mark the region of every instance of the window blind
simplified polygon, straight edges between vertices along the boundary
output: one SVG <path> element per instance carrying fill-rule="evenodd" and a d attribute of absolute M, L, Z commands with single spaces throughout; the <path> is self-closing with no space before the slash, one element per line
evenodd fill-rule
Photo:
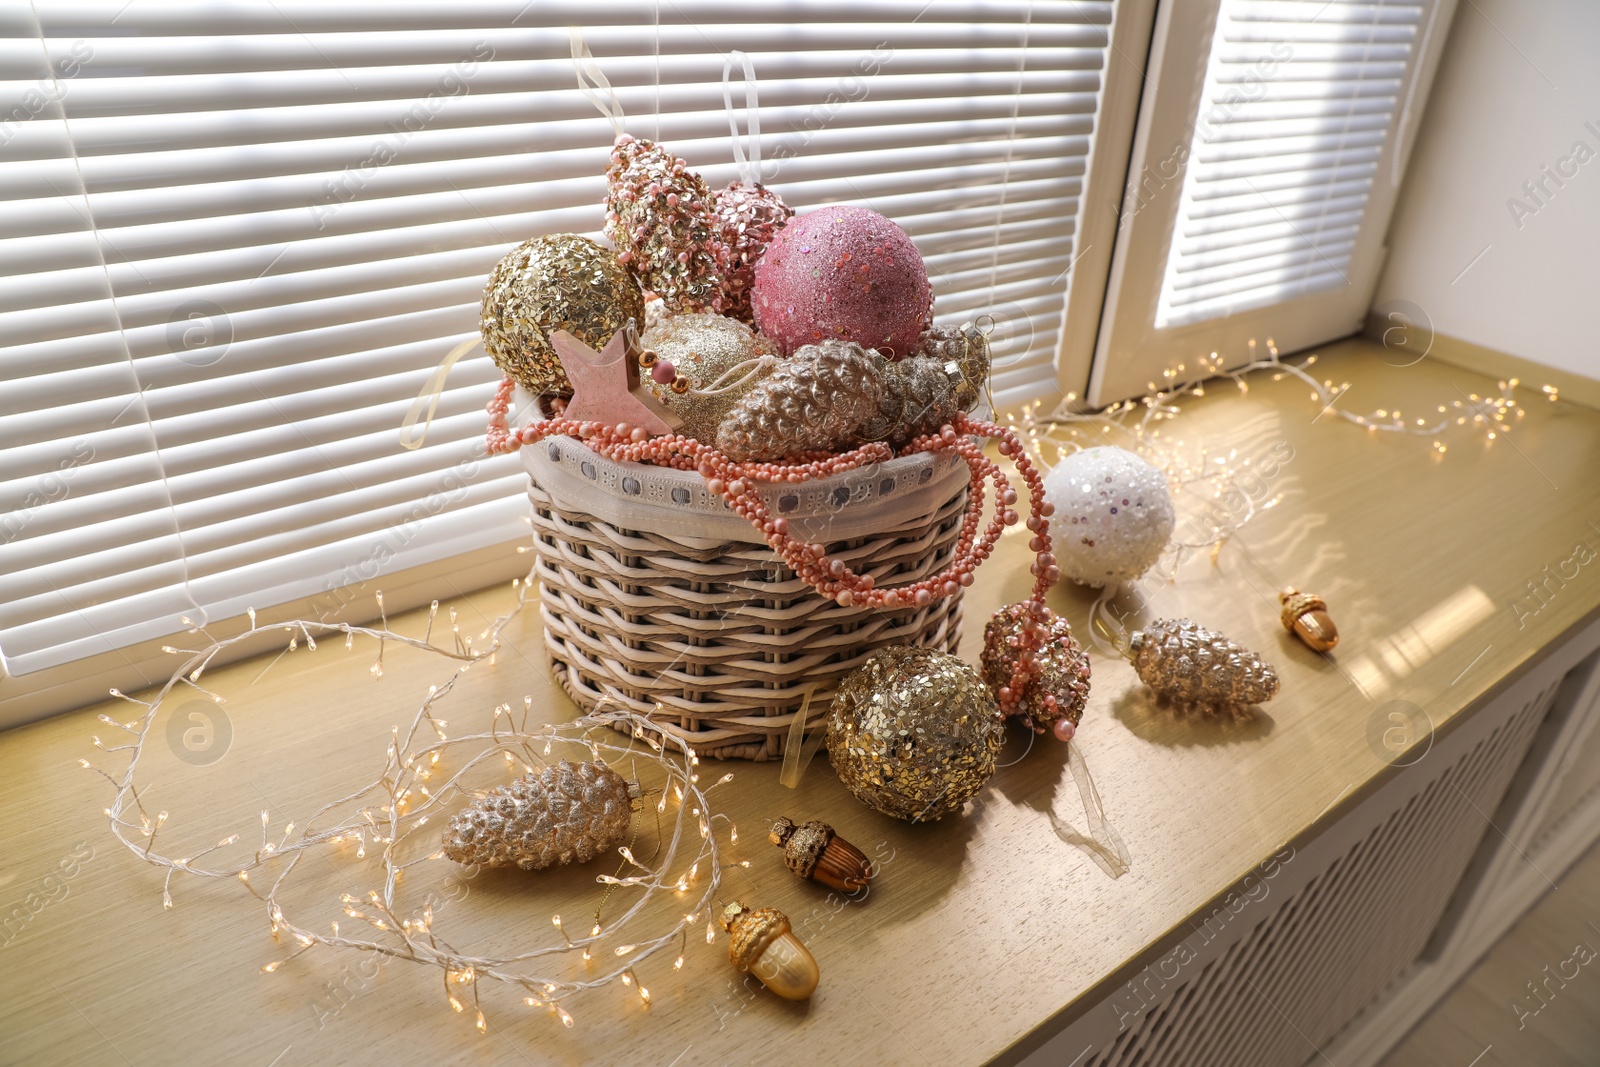
<path fill-rule="evenodd" d="M 1200 322 L 1348 285 L 1351 261 L 1385 145 L 1402 104 L 1402 92 L 1426 3 L 1381 3 L 1224 0 L 1220 6 L 1156 316 L 1157 328 Z"/>
<path fill-rule="evenodd" d="M 735 177 L 721 82 L 725 53 L 748 52 L 759 76 L 764 176 L 797 209 L 845 201 L 875 208 L 904 225 L 928 260 L 941 323 L 996 315 L 996 400 L 1010 404 L 1049 392 L 1112 13 L 1112 2 L 938 3 L 873 0 L 766 6 L 720 0 L 669 4 L 284 2 L 257 4 L 57 3 L 7 11 L 0 49 L 0 188 L 9 205 L 0 221 L 0 407 L 7 431 L 0 467 L 0 659 L 11 678 L 184 629 L 181 615 L 203 623 L 303 598 L 525 535 L 524 479 L 514 458 L 482 456 L 483 406 L 500 374 L 480 351 L 456 364 L 423 447 L 403 450 L 396 431 L 410 403 L 446 350 L 476 333 L 482 280 L 515 244 L 544 232 L 598 234 L 610 127 L 577 90 L 567 27 L 581 24 L 637 135 L 660 138 L 718 187 Z"/>

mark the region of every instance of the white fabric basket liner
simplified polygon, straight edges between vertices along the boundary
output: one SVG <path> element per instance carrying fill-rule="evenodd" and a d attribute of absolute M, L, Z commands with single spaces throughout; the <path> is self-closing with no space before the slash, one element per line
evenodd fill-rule
<path fill-rule="evenodd" d="M 524 445 L 519 452 L 528 475 L 566 511 L 588 514 L 621 528 L 660 533 L 700 549 L 731 541 L 763 545 L 766 540 L 719 495 L 712 495 L 699 472 L 608 460 L 575 438 L 560 436 Z M 813 542 L 826 543 L 873 536 L 883 531 L 885 513 L 901 516 L 936 513 L 970 477 L 966 464 L 958 455 L 919 453 L 865 466 L 827 478 L 803 483 L 759 483 L 757 490 L 772 515 L 789 520 L 791 535 Z M 536 412 L 530 398 L 518 389 L 517 410 Z"/>

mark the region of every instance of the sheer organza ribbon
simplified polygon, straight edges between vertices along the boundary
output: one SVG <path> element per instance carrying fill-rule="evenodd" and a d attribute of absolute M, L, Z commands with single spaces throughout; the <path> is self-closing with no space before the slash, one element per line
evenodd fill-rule
<path fill-rule="evenodd" d="M 748 185 L 760 185 L 761 145 L 760 118 L 756 77 L 752 62 L 746 53 L 736 50 L 729 53 L 725 60 L 722 81 L 724 101 L 729 123 L 732 146 L 741 181 Z M 736 64 L 743 68 L 748 151 L 741 139 L 738 122 L 738 113 L 734 103 L 731 76 Z"/>

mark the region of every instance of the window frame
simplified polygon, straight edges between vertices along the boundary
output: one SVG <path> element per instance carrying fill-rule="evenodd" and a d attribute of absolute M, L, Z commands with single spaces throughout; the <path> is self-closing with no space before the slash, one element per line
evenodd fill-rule
<path fill-rule="evenodd" d="M 1395 123 L 1382 149 L 1344 287 L 1193 323 L 1157 328 L 1155 321 L 1211 52 L 1211 48 L 1183 48 L 1184 41 L 1213 41 L 1222 0 L 1166 0 L 1157 11 L 1144 87 L 1117 227 L 1117 235 L 1084 403 L 1093 409 L 1146 393 L 1181 363 L 1187 376 L 1199 372 L 1197 360 L 1216 354 L 1223 369 L 1239 366 L 1266 355 L 1269 342 L 1285 354 L 1360 332 L 1365 323 L 1387 250 L 1387 230 L 1421 115 L 1458 0 L 1420 0 L 1428 7 L 1398 101 Z"/>

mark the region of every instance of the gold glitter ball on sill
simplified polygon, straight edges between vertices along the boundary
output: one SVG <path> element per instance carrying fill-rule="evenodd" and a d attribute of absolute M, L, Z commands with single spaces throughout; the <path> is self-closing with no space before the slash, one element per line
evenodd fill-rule
<path fill-rule="evenodd" d="M 481 324 L 484 347 L 501 370 L 532 393 L 571 392 L 571 386 L 548 336 L 562 329 L 597 350 L 630 321 L 644 322 L 644 296 L 633 278 L 610 250 L 592 240 L 575 234 L 551 234 L 525 242 L 504 257 L 492 271 L 483 293 Z"/>
<path fill-rule="evenodd" d="M 893 646 L 880 650 L 842 680 L 832 703 L 826 738 L 830 759 L 844 784 L 859 800 L 885 814 L 914 822 L 933 821 L 957 811 L 983 788 L 996 769 L 996 758 L 1004 738 L 1003 717 L 977 670 L 956 657 L 933 649 Z"/>
<path fill-rule="evenodd" d="M 639 344 L 673 365 L 678 375 L 687 378 L 691 391 L 681 393 L 647 375 L 641 376 L 653 395 L 683 421 L 677 432 L 714 446 L 719 424 L 736 403 L 770 371 L 752 374 L 745 381 L 745 369 L 729 377 L 742 384 L 706 397 L 693 391 L 708 389 L 733 368 L 766 355 L 776 357 L 776 349 L 769 340 L 737 320 L 720 315 L 691 313 L 667 317 L 646 331 Z"/>

